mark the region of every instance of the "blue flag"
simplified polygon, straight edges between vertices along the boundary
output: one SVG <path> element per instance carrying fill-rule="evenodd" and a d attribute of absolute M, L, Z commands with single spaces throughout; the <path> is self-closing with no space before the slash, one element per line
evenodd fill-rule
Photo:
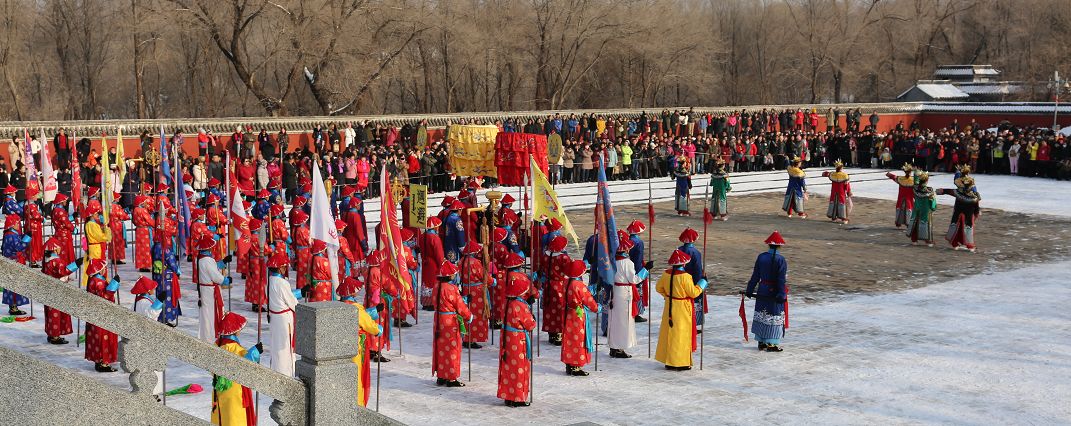
<path fill-rule="evenodd" d="M 177 173 L 177 184 L 175 189 L 178 207 L 181 216 L 181 220 L 179 225 L 177 235 L 180 249 L 184 251 L 187 246 L 186 242 L 189 236 L 189 230 L 191 218 L 190 217 L 189 205 L 184 186 L 184 178 L 182 173 Z M 175 250 L 175 253 L 179 253 L 179 250 Z"/>
<path fill-rule="evenodd" d="M 163 125 L 160 126 L 160 152 L 162 160 L 160 165 L 161 169 L 160 172 L 164 180 L 171 186 L 173 182 L 169 162 L 169 152 L 167 148 L 167 140 Z"/>
<path fill-rule="evenodd" d="M 613 285 L 616 271 L 616 264 L 615 257 L 618 245 L 616 224 L 605 173 L 604 154 L 600 154 L 598 169 L 598 194 L 595 209 L 595 231 L 596 265 L 592 266 L 597 268 L 600 279 L 605 285 Z"/>

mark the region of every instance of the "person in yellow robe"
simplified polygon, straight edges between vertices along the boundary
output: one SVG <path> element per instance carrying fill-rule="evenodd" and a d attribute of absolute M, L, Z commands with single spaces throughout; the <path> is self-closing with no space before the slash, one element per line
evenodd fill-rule
<path fill-rule="evenodd" d="M 211 423 L 215 425 L 228 426 L 252 426 L 257 424 L 254 398 L 250 389 L 221 376 L 214 376 L 213 385 Z M 238 340 L 238 335 L 247 322 L 243 316 L 229 311 L 223 318 L 219 331 L 220 335 L 217 345 L 227 351 L 259 364 L 263 346 L 260 342 L 248 349 L 244 348 Z"/>
<path fill-rule="evenodd" d="M 381 334 L 382 330 L 378 323 L 378 310 L 374 307 L 366 310 L 362 304 L 357 301 L 356 296 L 361 284 L 356 278 L 349 277 L 336 290 L 340 300 L 353 306 L 358 310 L 358 320 L 359 338 L 360 346 L 357 354 L 352 360 L 358 367 L 357 381 L 358 397 L 358 404 L 362 406 L 367 405 L 371 383 L 370 370 L 370 358 L 366 342 L 368 336 L 377 336 Z"/>
<path fill-rule="evenodd" d="M 690 274 L 683 268 L 691 261 L 690 256 L 680 250 L 674 250 L 669 259 L 670 269 L 663 274 L 657 283 L 656 291 L 666 299 L 655 357 L 657 361 L 664 363 L 667 370 L 681 371 L 690 369 L 692 364 L 692 354 L 696 349 L 696 327 L 694 319 L 695 309 L 694 299 L 702 294 L 704 289 L 694 283 Z"/>
<path fill-rule="evenodd" d="M 103 224 L 102 213 L 102 207 L 99 201 L 95 200 L 91 200 L 86 207 L 85 214 L 87 218 L 85 225 L 85 229 L 88 245 L 87 260 L 103 260 L 105 246 L 111 239 L 111 232 L 109 227 Z"/>

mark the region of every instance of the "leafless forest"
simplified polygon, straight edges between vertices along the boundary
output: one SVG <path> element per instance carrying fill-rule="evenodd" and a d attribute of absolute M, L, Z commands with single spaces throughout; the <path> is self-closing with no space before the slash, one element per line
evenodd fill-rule
<path fill-rule="evenodd" d="M 1055 69 L 1071 70 L 1071 8 L 1065 0 L 441 0 L 2 0 L 0 14 L 0 121 L 15 120 L 409 113 L 566 108 L 642 107 L 890 100 L 919 78 L 928 78 L 937 64 L 990 63 L 1004 71 L 1004 78 L 1044 84 Z"/>

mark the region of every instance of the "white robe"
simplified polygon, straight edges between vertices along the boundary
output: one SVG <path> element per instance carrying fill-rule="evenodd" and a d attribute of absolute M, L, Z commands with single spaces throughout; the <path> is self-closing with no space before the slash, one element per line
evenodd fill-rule
<path fill-rule="evenodd" d="M 626 283 L 637 284 L 643 281 L 639 277 L 631 260 L 627 258 L 616 260 L 617 268 L 614 278 L 614 285 L 612 293 L 612 299 L 613 309 L 609 309 L 608 328 L 608 345 L 612 349 L 626 350 L 636 345 L 635 321 L 632 312 L 633 293 L 631 286 L 620 286 L 615 283 Z"/>
<path fill-rule="evenodd" d="M 271 368 L 279 373 L 290 377 L 294 376 L 294 368 L 296 357 L 291 342 L 294 335 L 295 320 L 293 309 L 298 305 L 298 301 L 293 294 L 290 283 L 286 279 L 276 276 L 270 276 L 268 284 L 268 304 L 269 310 L 271 346 L 269 350 L 271 358 Z"/>
<path fill-rule="evenodd" d="M 159 316 L 162 309 L 153 309 L 151 300 L 135 299 L 133 308 L 134 312 L 141 314 L 155 322 Z M 164 392 L 163 373 L 159 371 L 155 372 L 157 380 L 153 390 L 153 395 L 162 395 Z"/>
<path fill-rule="evenodd" d="M 198 271 L 198 275 L 197 279 L 200 304 L 199 313 L 199 330 L 198 335 L 200 339 L 215 346 L 217 337 L 215 327 L 215 305 L 214 288 L 223 282 L 224 278 L 217 265 L 216 261 L 210 256 L 202 257 L 197 261 Z"/>

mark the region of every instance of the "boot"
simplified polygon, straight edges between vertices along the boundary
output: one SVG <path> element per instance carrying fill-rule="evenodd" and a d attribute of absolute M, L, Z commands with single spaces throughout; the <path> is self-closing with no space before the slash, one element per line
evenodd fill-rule
<path fill-rule="evenodd" d="M 513 401 L 505 400 L 505 405 L 509 407 L 526 407 L 530 406 L 530 403 L 526 401 Z"/>
<path fill-rule="evenodd" d="M 625 359 L 633 357 L 622 350 L 618 349 L 611 349 L 610 354 L 611 358 L 621 358 Z"/>
<path fill-rule="evenodd" d="M 403 320 L 395 319 L 392 324 L 396 327 L 407 328 L 411 327 L 413 326 L 409 323 Z"/>
<path fill-rule="evenodd" d="M 497 330 L 501 329 L 502 325 L 502 323 L 498 321 L 494 322 L 493 322 L 490 327 L 492 329 Z"/>
<path fill-rule="evenodd" d="M 447 381 L 445 384 L 446 387 L 463 387 L 466 385 L 465 384 L 457 380 L 452 380 L 454 381 Z"/>
<path fill-rule="evenodd" d="M 475 342 L 463 342 L 463 348 L 479 349 L 483 346 Z"/>
<path fill-rule="evenodd" d="M 48 337 L 48 343 L 55 345 L 61 345 L 69 343 L 67 340 L 60 336 L 55 336 L 57 337 Z"/>
<path fill-rule="evenodd" d="M 765 349 L 766 352 L 782 352 L 783 350 L 782 348 L 777 345 L 768 345 Z"/>
<path fill-rule="evenodd" d="M 97 362 L 99 363 L 95 363 L 95 371 L 105 373 L 114 372 L 118 371 L 116 369 L 108 364 Z"/>
<path fill-rule="evenodd" d="M 26 312 L 23 311 L 17 307 L 13 306 L 12 305 L 9 309 L 9 315 L 15 316 L 19 316 L 26 315 Z"/>
<path fill-rule="evenodd" d="M 151 271 L 147 268 L 140 268 L 139 267 L 138 272 L 145 273 L 147 273 Z"/>
<path fill-rule="evenodd" d="M 562 344 L 562 335 L 558 333 L 550 333 L 549 338 L 549 343 L 555 346 L 561 346 Z"/>
<path fill-rule="evenodd" d="M 566 365 L 566 369 L 567 375 L 572 376 L 589 376 L 589 373 L 583 370 L 579 367 Z"/>
<path fill-rule="evenodd" d="M 442 386 L 446 384 L 447 382 L 447 380 L 442 378 L 437 378 L 436 381 L 436 386 Z"/>
<path fill-rule="evenodd" d="M 433 311 L 436 309 L 432 306 L 424 306 L 421 308 L 425 311 Z"/>
<path fill-rule="evenodd" d="M 760 350 L 761 351 L 766 349 L 769 345 L 763 342 L 759 342 L 758 345 L 758 350 Z"/>
<path fill-rule="evenodd" d="M 371 352 L 370 353 L 370 358 L 369 358 L 371 362 L 390 362 L 390 359 L 387 358 L 383 356 L 382 355 L 379 351 L 373 351 Z"/>
<path fill-rule="evenodd" d="M 639 315 L 638 315 L 634 317 L 634 321 L 637 323 L 642 323 L 647 322 L 647 319 L 646 319 Z"/>
<path fill-rule="evenodd" d="M 251 309 L 252 312 L 256 312 L 257 313 L 261 312 L 261 309 L 259 305 L 257 304 L 252 304 Z"/>

